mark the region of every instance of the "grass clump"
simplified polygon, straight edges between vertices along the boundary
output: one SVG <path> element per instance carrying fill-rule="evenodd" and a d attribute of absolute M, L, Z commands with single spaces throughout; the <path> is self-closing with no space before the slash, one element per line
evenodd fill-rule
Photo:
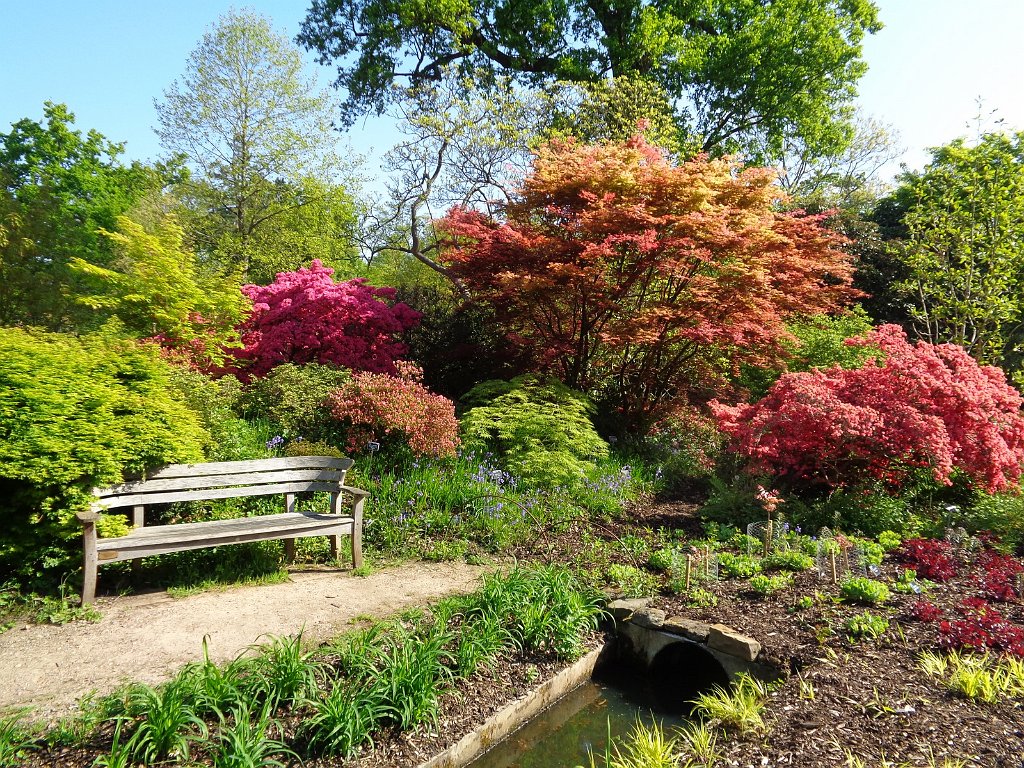
<path fill-rule="evenodd" d="M 743 673 L 731 688 L 716 687 L 707 693 L 700 694 L 693 704 L 694 711 L 702 717 L 727 729 L 743 734 L 763 732 L 767 727 L 762 714 L 767 698 L 767 689 L 764 684 Z"/>

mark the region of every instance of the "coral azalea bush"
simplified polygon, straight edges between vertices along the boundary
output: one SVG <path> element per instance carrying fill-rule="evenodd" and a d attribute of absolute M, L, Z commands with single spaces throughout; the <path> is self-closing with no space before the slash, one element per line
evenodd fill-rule
<path fill-rule="evenodd" d="M 713 411 L 736 451 L 752 460 L 753 466 L 796 484 L 824 485 L 830 488 L 859 485 L 869 480 L 880 481 L 894 489 L 904 485 L 916 467 L 927 467 L 937 482 L 950 485 L 953 473 L 960 470 L 971 484 L 991 492 L 1005 489 L 1019 482 L 1024 454 L 1024 419 L 1021 415 L 1022 398 L 997 368 L 978 365 L 962 348 L 948 344 L 910 343 L 899 326 L 885 325 L 861 339 L 848 339 L 848 344 L 877 346 L 885 358 L 858 370 L 834 369 L 783 375 L 760 402 L 732 407 L 712 402 Z"/>
<path fill-rule="evenodd" d="M 362 372 L 354 373 L 350 379 L 326 399 L 331 412 L 346 428 L 346 448 L 351 454 L 363 451 L 371 440 L 388 447 L 405 446 L 415 455 L 441 457 L 454 455 L 459 444 L 457 419 L 452 401 L 431 392 L 421 383 L 422 373 L 414 364 L 399 362 L 397 366 L 400 376 Z"/>
<path fill-rule="evenodd" d="M 337 283 L 333 280 L 333 270 L 314 260 L 310 267 L 278 274 L 274 283 L 268 286 L 246 285 L 241 291 L 253 301 L 252 313 L 240 326 L 244 348 L 236 354 L 242 373 L 248 377 L 261 377 L 278 365 L 289 362 L 297 364 L 316 362 L 357 370 L 396 374 L 394 360 L 406 352 L 406 347 L 399 339 L 400 335 L 419 324 L 420 314 L 401 302 L 393 304 L 395 289 L 367 285 L 363 278 Z"/>

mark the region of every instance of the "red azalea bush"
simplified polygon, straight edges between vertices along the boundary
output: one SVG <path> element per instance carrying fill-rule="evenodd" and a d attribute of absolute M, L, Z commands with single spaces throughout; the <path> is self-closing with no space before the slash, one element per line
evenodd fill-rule
<path fill-rule="evenodd" d="M 936 482 L 950 485 L 953 472 L 959 470 L 974 485 L 993 493 L 1018 483 L 1024 459 L 1024 419 L 1021 415 L 1022 398 L 998 368 L 978 365 L 962 348 L 951 344 L 910 343 L 898 325 L 884 325 L 862 338 L 848 339 L 848 345 L 873 345 L 881 349 L 885 359 L 856 370 L 833 369 L 783 375 L 760 402 L 729 407 L 713 401 L 712 410 L 736 451 L 750 459 L 754 469 L 766 471 L 792 483 L 824 485 L 828 488 L 861 485 L 868 481 L 880 481 L 894 489 L 901 487 L 918 467 L 928 467 Z"/>
<path fill-rule="evenodd" d="M 287 362 L 301 364 L 313 362 L 338 366 L 357 371 L 396 374 L 395 360 L 408 350 L 399 340 L 400 334 L 417 326 L 422 316 L 403 303 L 394 303 L 395 289 L 369 286 L 363 278 L 336 283 L 333 279 L 334 270 L 314 259 L 310 267 L 278 274 L 273 284 L 267 286 L 245 285 L 241 291 L 253 301 L 252 312 L 239 328 L 244 348 L 235 354 L 241 374 L 247 377 L 261 377 L 276 366 Z"/>
<path fill-rule="evenodd" d="M 363 452 L 371 441 L 387 446 L 397 444 L 408 447 L 413 455 L 441 457 L 454 455 L 459 444 L 458 425 L 453 402 L 426 389 L 422 383 L 422 371 L 411 363 L 399 362 L 397 366 L 398 378 L 384 374 L 362 372 L 353 374 L 352 378 L 326 399 L 332 414 L 346 427 L 346 448 L 351 453 Z"/>
<path fill-rule="evenodd" d="M 947 581 L 955 576 L 959 570 L 957 562 L 953 556 L 952 547 L 949 542 L 940 540 L 916 538 L 905 540 L 896 552 L 896 557 L 910 566 L 920 578 L 938 581 Z"/>

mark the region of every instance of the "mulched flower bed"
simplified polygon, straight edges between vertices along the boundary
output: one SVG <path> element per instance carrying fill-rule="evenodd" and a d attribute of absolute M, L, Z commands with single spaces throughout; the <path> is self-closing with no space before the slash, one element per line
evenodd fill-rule
<path fill-rule="evenodd" d="M 753 593 L 744 579 L 726 579 L 704 585 L 718 597 L 715 608 L 692 608 L 680 597 L 659 597 L 652 605 L 669 614 L 726 624 L 762 642 L 763 658 L 788 676 L 770 696 L 765 715 L 770 727 L 763 735 L 730 738 L 720 743 L 724 766 L 848 766 L 853 754 L 867 766 L 900 765 L 942 765 L 943 757 L 964 760 L 967 764 L 1005 768 L 1024 766 L 1024 701 L 1017 699 L 988 704 L 972 702 L 946 690 L 941 681 L 919 670 L 918 655 L 973 634 L 956 631 L 956 623 L 986 615 L 977 600 L 998 611 L 997 627 L 986 636 L 991 642 L 1004 627 L 1024 627 L 1024 606 L 1014 597 L 1010 602 L 990 602 L 994 596 L 1011 597 L 1001 585 L 1015 577 L 1013 564 L 996 559 L 990 568 L 963 569 L 964 554 L 953 553 L 957 564 L 949 580 L 937 582 L 923 594 L 893 592 L 886 605 L 867 609 L 890 620 L 889 628 L 879 639 L 850 640 L 842 627 L 848 617 L 865 612 L 865 607 L 835 602 L 838 586 L 812 572 L 797 573 L 793 586 L 766 597 Z M 305 761 L 307 767 L 411 768 L 451 745 L 485 719 L 567 665 L 535 658 L 515 661 L 506 658 L 444 696 L 436 726 L 404 734 L 377 734 L 375 745 L 352 760 L 328 759 Z M 636 533 L 638 527 L 683 529 L 699 535 L 694 506 L 681 501 L 639 506 L 628 517 L 601 528 L 609 539 Z M 33 754 L 27 766 L 89 766 L 97 753 L 79 749 L 54 749 Z M 579 545 L 576 527 L 544 539 L 540 559 L 570 562 Z M 890 586 L 906 565 L 889 555 L 877 576 Z M 798 597 L 813 596 L 811 607 L 796 608 Z M 602 640 L 595 635 L 590 645 L 595 648 Z M 977 566 L 978 554 L 969 559 Z"/>

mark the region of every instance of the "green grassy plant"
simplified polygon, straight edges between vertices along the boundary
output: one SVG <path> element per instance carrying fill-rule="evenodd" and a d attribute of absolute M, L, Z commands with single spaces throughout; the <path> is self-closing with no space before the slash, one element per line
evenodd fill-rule
<path fill-rule="evenodd" d="M 718 744 L 720 731 L 705 722 L 693 722 L 679 730 L 679 744 L 683 752 L 688 754 L 700 764 L 710 767 L 718 764 L 722 757 Z"/>
<path fill-rule="evenodd" d="M 653 575 L 639 568 L 629 565 L 614 563 L 608 567 L 606 574 L 606 581 L 625 596 L 630 598 L 649 597 L 657 594 L 659 587 L 659 581 Z"/>
<path fill-rule="evenodd" d="M 380 650 L 373 664 L 374 677 L 373 686 L 379 696 L 386 720 L 403 730 L 408 730 L 420 724 L 436 720 L 438 702 L 442 688 L 452 677 L 450 665 L 452 658 L 447 648 L 452 638 L 446 631 L 437 630 L 424 637 L 409 637 L 400 639 Z"/>
<path fill-rule="evenodd" d="M 307 741 L 307 750 L 310 755 L 336 755 L 344 758 L 353 754 L 357 748 L 364 744 L 372 744 L 371 733 L 385 715 L 385 708 L 382 702 L 380 689 L 340 682 L 325 696 L 310 702 L 312 712 L 304 717 L 300 732 Z"/>
<path fill-rule="evenodd" d="M 301 633 L 293 637 L 273 637 L 266 644 L 250 647 L 259 653 L 251 662 L 250 672 L 245 678 L 245 687 L 247 693 L 272 711 L 283 704 L 296 702 L 318 688 L 318 683 L 325 673 L 325 665 L 315 660 L 302 650 Z"/>
<path fill-rule="evenodd" d="M 268 731 L 280 728 L 271 718 L 266 707 L 255 713 L 251 712 L 247 704 L 241 702 L 231 709 L 229 718 L 222 715 L 218 735 L 211 751 L 214 768 L 284 768 L 292 762 L 283 762 L 278 758 L 289 759 L 297 756 L 283 741 L 269 737 Z"/>
<path fill-rule="evenodd" d="M 128 743 L 134 761 L 149 764 L 169 758 L 187 759 L 190 751 L 190 741 L 197 736 L 205 737 L 207 731 L 205 723 L 199 718 L 189 703 L 187 688 L 179 681 L 173 681 L 157 689 L 138 683 L 132 688 L 128 702 L 128 712 L 139 720 L 135 726 Z"/>
<path fill-rule="evenodd" d="M 679 762 L 678 739 L 669 737 L 661 726 L 655 723 L 649 726 L 638 720 L 626 737 L 616 741 L 609 739 L 609 744 L 599 761 L 592 751 L 590 757 L 590 768 L 678 768 Z"/>
<path fill-rule="evenodd" d="M 31 730 L 24 724 L 19 716 L 14 715 L 0 718 L 0 768 L 16 768 L 23 765 L 29 751 L 33 748 L 35 740 Z"/>
<path fill-rule="evenodd" d="M 764 684 L 746 675 L 741 675 L 736 683 L 730 688 L 716 687 L 707 693 L 700 694 L 693 703 L 695 712 L 710 721 L 719 723 L 725 728 L 743 734 L 762 732 L 767 727 L 762 715 L 766 703 L 767 691 Z"/>

